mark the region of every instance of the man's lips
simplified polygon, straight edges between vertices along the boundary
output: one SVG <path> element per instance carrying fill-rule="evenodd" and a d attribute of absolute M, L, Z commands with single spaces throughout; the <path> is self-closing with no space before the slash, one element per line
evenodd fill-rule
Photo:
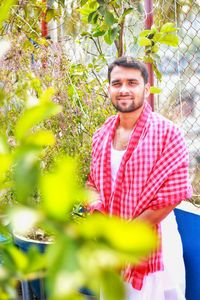
<path fill-rule="evenodd" d="M 131 101 L 129 100 L 133 101 L 134 99 L 129 97 L 125 98 L 119 97 L 115 99 L 118 101 Z"/>
<path fill-rule="evenodd" d="M 134 98 L 132 97 L 117 97 L 116 100 L 121 100 L 119 101 L 126 100 L 124 101 L 129 100 L 134 100 Z"/>

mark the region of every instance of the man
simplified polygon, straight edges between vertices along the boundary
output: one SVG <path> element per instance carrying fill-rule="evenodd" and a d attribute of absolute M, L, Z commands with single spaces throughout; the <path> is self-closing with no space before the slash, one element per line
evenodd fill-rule
<path fill-rule="evenodd" d="M 180 267 L 182 271 L 181 278 L 172 278 L 174 272 L 168 266 L 170 258 L 164 242 L 164 266 L 162 256 L 162 248 L 158 249 L 146 260 L 136 267 L 128 266 L 124 272 L 124 277 L 127 282 L 127 299 L 142 300 L 184 300 L 184 271 L 180 240 L 172 211 L 181 201 L 191 196 L 191 187 L 188 181 L 188 153 L 181 132 L 168 120 L 152 111 L 150 106 L 145 99 L 149 96 L 150 88 L 148 81 L 148 73 L 144 64 L 129 57 L 121 57 L 113 62 L 109 67 L 108 72 L 109 86 L 108 90 L 112 103 L 118 112 L 117 116 L 111 116 L 94 135 L 93 142 L 91 168 L 88 185 L 97 195 L 98 201 L 91 205 L 91 210 L 96 210 L 111 215 L 116 215 L 130 221 L 137 218 L 145 221 L 154 226 L 163 241 L 167 236 L 172 237 L 171 233 L 166 234 L 168 226 L 163 222 L 163 228 L 161 234 L 161 221 L 168 216 L 172 215 L 171 220 L 165 223 L 172 224 L 173 240 L 169 242 L 174 252 L 178 253 L 177 258 L 178 262 L 173 266 L 175 270 Z"/>

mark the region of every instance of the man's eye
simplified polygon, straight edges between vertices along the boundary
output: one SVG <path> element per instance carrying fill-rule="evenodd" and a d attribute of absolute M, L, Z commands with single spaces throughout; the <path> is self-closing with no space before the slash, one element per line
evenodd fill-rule
<path fill-rule="evenodd" d="M 113 83 L 112 86 L 119 86 L 121 84 L 117 82 L 118 83 Z"/>
<path fill-rule="evenodd" d="M 134 81 L 130 81 L 129 84 L 132 85 L 136 85 L 138 83 Z"/>

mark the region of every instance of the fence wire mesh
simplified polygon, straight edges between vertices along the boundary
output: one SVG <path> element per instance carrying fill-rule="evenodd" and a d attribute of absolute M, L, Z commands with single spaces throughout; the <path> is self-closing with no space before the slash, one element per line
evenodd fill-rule
<path fill-rule="evenodd" d="M 200 41 L 198 36 L 200 25 L 200 8 L 198 4 L 193 1 L 182 3 L 172 0 L 174 1 L 156 2 L 154 13 L 155 22 L 158 18 L 158 14 L 163 14 L 165 17 L 165 22 L 175 22 L 179 29 L 178 33 L 179 37 L 179 48 L 163 47 L 161 49 L 161 61 L 159 67 L 163 75 L 161 86 L 162 90 L 161 94 L 155 97 L 155 110 L 161 113 L 174 122 L 183 130 L 190 153 L 190 175 L 193 187 L 193 201 L 200 203 L 200 84 L 199 86 L 200 71 L 198 62 L 200 57 Z"/>

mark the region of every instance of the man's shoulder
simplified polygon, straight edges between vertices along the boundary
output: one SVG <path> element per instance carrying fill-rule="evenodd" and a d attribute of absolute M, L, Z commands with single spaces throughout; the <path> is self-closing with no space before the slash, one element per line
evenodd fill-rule
<path fill-rule="evenodd" d="M 170 120 L 161 115 L 161 114 L 154 112 L 152 115 L 152 124 L 153 132 L 162 139 L 169 142 L 173 140 L 182 141 L 180 140 L 184 141 L 185 140 L 183 131 L 182 130 L 182 129 L 175 124 Z"/>
<path fill-rule="evenodd" d="M 111 127 L 114 121 L 116 120 L 117 116 L 118 115 L 113 115 L 108 118 L 107 119 L 102 125 L 101 127 L 96 130 L 93 136 L 94 137 L 98 137 L 100 135 L 104 134 L 105 132 L 109 132 L 108 131 Z"/>
<path fill-rule="evenodd" d="M 156 112 L 153 112 L 152 116 L 153 122 L 155 125 L 156 126 L 161 129 L 163 128 L 164 129 L 171 131 L 181 132 L 180 128 L 174 123 L 173 122 L 162 115 Z"/>

